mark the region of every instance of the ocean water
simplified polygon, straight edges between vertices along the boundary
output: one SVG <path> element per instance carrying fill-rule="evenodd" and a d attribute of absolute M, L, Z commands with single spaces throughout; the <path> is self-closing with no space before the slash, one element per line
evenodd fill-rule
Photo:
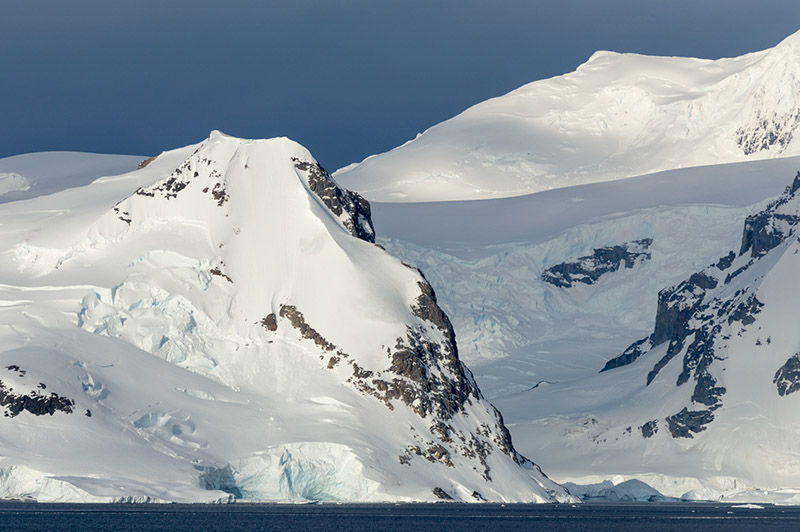
<path fill-rule="evenodd" d="M 68 531 L 72 530 L 157 531 L 260 531 L 264 530 L 299 531 L 456 531 L 461 532 L 494 530 L 505 531 L 527 530 L 548 531 L 670 531 L 674 530 L 721 531 L 743 531 L 800 530 L 800 507 L 785 507 L 765 505 L 764 509 L 740 508 L 725 504 L 657 503 L 586 503 L 577 505 L 455 504 L 349 505 L 326 504 L 288 505 L 239 503 L 231 505 L 153 505 L 45 504 L 2 501 L 0 505 L 0 531 Z"/>

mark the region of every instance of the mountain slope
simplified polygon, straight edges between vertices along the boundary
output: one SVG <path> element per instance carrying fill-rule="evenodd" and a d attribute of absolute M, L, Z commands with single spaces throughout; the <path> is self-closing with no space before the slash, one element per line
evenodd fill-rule
<path fill-rule="evenodd" d="M 515 450 L 501 417 L 482 396 L 469 371 L 460 362 L 452 326 L 423 275 L 375 246 L 368 202 L 339 187 L 304 148 L 288 140 L 246 141 L 214 133 L 201 144 L 160 154 L 137 171 L 46 196 L 9 202 L 0 208 L 3 225 L 0 298 L 3 424 L 0 487 L 4 496 L 31 496 L 41 500 L 213 500 L 230 496 L 272 500 L 458 500 L 535 501 L 570 500 L 568 495 Z"/>
<path fill-rule="evenodd" d="M 346 186 L 362 193 L 370 200 L 391 202 L 461 200 L 514 196 L 579 184 L 617 179 L 675 168 L 716 164 L 800 154 L 800 142 L 794 136 L 800 121 L 800 31 L 773 48 L 740 57 L 712 60 L 598 52 L 574 72 L 529 84 L 500 97 L 483 102 L 434 127 L 396 149 L 342 169 L 334 175 Z"/>
<path fill-rule="evenodd" d="M 705 268 L 659 294 L 655 325 L 650 335 L 632 345 L 618 357 L 609 361 L 600 374 L 507 396 L 497 402 L 510 414 L 515 437 L 541 452 L 560 478 L 580 478 L 590 473 L 600 478 L 621 474 L 654 482 L 660 491 L 672 495 L 709 488 L 720 491 L 748 488 L 774 489 L 800 486 L 800 457 L 797 452 L 798 427 L 795 414 L 798 407 L 800 334 L 794 324 L 800 294 L 796 280 L 800 248 L 796 230 L 800 217 L 800 173 L 782 195 L 745 219 L 740 244 Z"/>

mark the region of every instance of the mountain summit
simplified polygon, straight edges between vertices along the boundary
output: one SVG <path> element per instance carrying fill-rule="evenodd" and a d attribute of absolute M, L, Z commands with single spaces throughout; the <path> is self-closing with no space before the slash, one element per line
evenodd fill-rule
<path fill-rule="evenodd" d="M 773 48 L 735 58 L 712 60 L 598 52 L 572 73 L 528 84 L 507 94 L 476 105 L 453 118 L 435 126 L 400 147 L 339 170 L 335 176 L 347 186 L 360 191 L 371 200 L 387 202 L 459 200 L 514 196 L 591 182 L 612 180 L 681 167 L 708 165 L 800 154 L 796 133 L 800 117 L 800 31 Z"/>
<path fill-rule="evenodd" d="M 5 414 L 0 442 L 0 495 L 66 501 L 154 500 L 195 501 L 228 499 L 374 501 L 404 500 L 539 501 L 571 500 L 570 496 L 515 450 L 501 416 L 484 398 L 459 356 L 454 331 L 422 273 L 375 246 L 369 204 L 359 195 L 341 188 L 305 148 L 287 139 L 241 140 L 214 131 L 206 141 L 143 161 L 139 170 L 54 194 L 0 205 L 2 259 L 0 395 Z"/>

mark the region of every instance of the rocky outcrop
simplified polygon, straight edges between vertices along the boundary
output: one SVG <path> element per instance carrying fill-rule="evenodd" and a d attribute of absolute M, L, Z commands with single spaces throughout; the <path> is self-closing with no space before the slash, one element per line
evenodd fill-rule
<path fill-rule="evenodd" d="M 279 312 L 280 316 L 287 319 L 295 329 L 297 329 L 304 338 L 312 340 L 317 345 L 325 351 L 332 351 L 337 348 L 328 341 L 318 332 L 313 328 L 307 324 L 303 315 L 294 305 L 282 305 Z"/>
<path fill-rule="evenodd" d="M 636 342 L 630 346 L 620 355 L 608 361 L 601 370 L 601 372 L 630 364 L 647 352 L 654 346 L 649 337 L 647 337 Z"/>
<path fill-rule="evenodd" d="M 357 193 L 339 187 L 327 171 L 317 162 L 304 161 L 297 158 L 292 158 L 297 169 L 305 173 L 309 188 L 326 206 L 333 214 L 343 220 L 344 227 L 355 237 L 374 243 L 375 239 L 375 232 L 371 217 L 371 208 L 368 201 Z"/>
<path fill-rule="evenodd" d="M 690 276 L 685 282 L 660 291 L 654 328 L 651 335 L 634 343 L 619 356 L 607 362 L 601 372 L 631 364 L 653 348 L 667 342 L 666 352 L 648 373 L 645 385 L 649 386 L 675 357 L 682 356 L 682 368 L 675 384 L 681 386 L 693 381 L 694 386 L 689 405 L 666 419 L 670 434 L 676 438 L 691 438 L 714 420 L 714 411 L 721 407 L 726 388 L 719 383 L 718 362 L 726 358 L 723 353 L 731 334 L 741 335 L 745 329 L 755 324 L 763 306 L 754 287 L 737 285 L 736 290 L 731 289 L 732 283 L 764 256 L 792 236 L 800 219 L 800 171 L 792 183 L 778 199 L 768 204 L 766 208 L 746 218 L 739 255 L 732 251 L 705 269 Z M 774 382 L 781 396 L 800 388 L 800 359 L 793 357 L 775 374 Z M 653 436 L 646 422 L 642 427 L 643 437 Z"/>
<path fill-rule="evenodd" d="M 73 413 L 74 401 L 53 392 L 46 394 L 39 391 L 48 388 L 44 383 L 38 383 L 37 388 L 26 394 L 14 393 L 13 389 L 0 380 L 0 406 L 4 407 L 4 417 L 14 417 L 25 411 L 37 416 L 46 415 L 52 415 L 58 411 L 69 414 Z M 16 365 L 9 365 L 5 369 L 10 372 L 16 372 L 18 378 L 25 377 L 27 372 Z"/>
<path fill-rule="evenodd" d="M 154 156 L 145 159 L 138 163 L 137 167 L 138 171 L 146 167 L 157 158 Z"/>
<path fill-rule="evenodd" d="M 644 438 L 649 438 L 655 435 L 658 431 L 658 420 L 652 420 L 643 424 L 640 429 Z"/>
<path fill-rule="evenodd" d="M 789 358 L 785 364 L 777 371 L 772 382 L 776 385 L 779 396 L 785 396 L 800 390 L 800 352 Z"/>
<path fill-rule="evenodd" d="M 747 217 L 745 224 L 739 255 L 744 255 L 748 250 L 754 259 L 764 255 L 785 240 L 789 234 L 800 220 L 800 216 L 796 211 L 786 212 L 782 207 L 786 206 L 794 197 L 800 186 L 800 172 L 798 172 L 792 184 L 782 196 L 768 205 L 765 209 L 758 213 Z"/>
<path fill-rule="evenodd" d="M 666 418 L 669 430 L 673 438 L 693 438 L 693 433 L 698 433 L 705 430 L 706 426 L 713 421 L 714 415 L 710 410 L 690 411 L 685 407 L 678 413 Z"/>
<path fill-rule="evenodd" d="M 652 245 L 652 238 L 646 238 L 617 245 L 595 249 L 591 255 L 580 257 L 570 262 L 560 263 L 545 270 L 541 277 L 543 281 L 558 287 L 567 288 L 572 287 L 576 283 L 591 285 L 598 281 L 600 277 L 608 273 L 614 272 L 622 268 L 633 268 L 637 263 L 652 258 L 648 248 Z"/>
<path fill-rule="evenodd" d="M 454 498 L 447 493 L 440 487 L 435 487 L 432 491 L 435 496 L 440 499 L 448 501 L 452 501 L 453 499 Z"/>
<path fill-rule="evenodd" d="M 800 112 L 781 114 L 774 113 L 769 117 L 761 115 L 756 119 L 754 126 L 742 127 L 735 132 L 735 142 L 745 155 L 749 155 L 769 150 L 775 149 L 780 153 L 787 147 L 792 140 L 795 132 L 800 124 Z"/>

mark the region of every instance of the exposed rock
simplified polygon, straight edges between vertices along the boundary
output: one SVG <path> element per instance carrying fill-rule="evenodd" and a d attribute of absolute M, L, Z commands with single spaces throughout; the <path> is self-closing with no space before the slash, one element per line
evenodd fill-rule
<path fill-rule="evenodd" d="M 666 420 L 673 437 L 687 438 L 703 430 L 714 418 L 713 412 L 721 406 L 727 388 L 718 384 L 715 374 L 721 375 L 720 371 L 711 372 L 718 362 L 725 359 L 726 341 L 732 332 L 741 335 L 746 328 L 752 326 L 764 305 L 757 297 L 756 289 L 744 286 L 732 293 L 726 287 L 759 259 L 793 235 L 800 219 L 800 208 L 797 204 L 796 194 L 800 189 L 800 171 L 779 198 L 769 204 L 760 212 L 746 218 L 739 255 L 732 251 L 707 268 L 690 276 L 688 280 L 659 292 L 657 312 L 653 334 L 632 344 L 622 354 L 606 363 L 603 371 L 630 364 L 655 347 L 668 341 L 666 352 L 648 373 L 646 385 L 650 385 L 664 367 L 677 356 L 682 355 L 682 367 L 675 386 L 681 386 L 694 379 L 694 389 L 691 396 L 691 405 Z M 800 355 L 794 355 L 775 375 L 774 381 L 781 396 L 800 389 Z M 643 436 L 650 437 L 656 428 L 656 423 L 642 425 Z M 705 407 L 698 410 L 695 405 Z"/>
<path fill-rule="evenodd" d="M 217 205 L 221 206 L 229 200 L 229 196 L 223 185 L 217 182 L 211 192 L 213 198 L 217 201 Z"/>
<path fill-rule="evenodd" d="M 131 224 L 132 220 L 129 212 L 120 210 L 116 205 L 113 209 L 116 215 L 117 213 L 117 218 L 129 225 Z"/>
<path fill-rule="evenodd" d="M 721 272 L 727 269 L 731 266 L 733 262 L 736 257 L 735 251 L 730 251 L 729 254 L 719 259 L 719 260 L 715 265 Z"/>
<path fill-rule="evenodd" d="M 275 313 L 271 313 L 261 320 L 261 325 L 265 327 L 269 331 L 273 332 L 277 330 L 277 319 Z"/>
<path fill-rule="evenodd" d="M 222 467 L 204 467 L 195 465 L 195 469 L 201 472 L 199 479 L 201 486 L 208 490 L 219 490 L 230 494 L 237 498 L 241 498 L 242 494 L 240 489 L 237 485 L 235 474 L 235 470 L 229 465 Z"/>
<path fill-rule="evenodd" d="M 336 349 L 335 345 L 329 342 L 319 333 L 307 324 L 303 315 L 294 305 L 282 305 L 279 312 L 280 316 L 288 319 L 293 327 L 299 331 L 302 336 L 315 342 L 318 346 L 327 351 L 332 351 Z"/>
<path fill-rule="evenodd" d="M 713 277 L 704 272 L 698 272 L 691 275 L 689 279 L 689 283 L 700 288 L 704 290 L 708 290 L 716 288 L 718 284 L 717 280 Z M 724 258 L 719 260 L 720 262 L 725 259 Z"/>
<path fill-rule="evenodd" d="M 153 156 L 143 160 L 139 163 L 138 162 L 137 170 L 141 170 L 147 166 L 156 159 L 157 156 Z"/>
<path fill-rule="evenodd" d="M 227 274 L 223 273 L 221 269 L 219 267 L 215 267 L 210 270 L 210 274 L 221 277 L 228 281 L 228 282 L 233 283 L 232 279 Z"/>
<path fill-rule="evenodd" d="M 754 121 L 756 126 L 744 127 L 737 129 L 735 136 L 736 143 L 745 155 L 749 155 L 768 150 L 775 149 L 780 153 L 787 147 L 793 138 L 794 133 L 800 123 L 800 112 L 788 113 L 779 115 L 773 111 L 772 116 L 765 116 L 760 112 Z"/>
<path fill-rule="evenodd" d="M 785 240 L 800 219 L 796 212 L 781 212 L 780 208 L 789 202 L 800 187 L 800 172 L 798 172 L 792 184 L 786 190 L 783 195 L 760 212 L 746 218 L 739 256 L 750 250 L 751 257 L 756 258 L 762 256 Z"/>
<path fill-rule="evenodd" d="M 650 350 L 653 346 L 649 336 L 636 342 L 630 346 L 620 355 L 608 361 L 601 370 L 601 372 L 627 365 L 631 363 Z"/>
<path fill-rule="evenodd" d="M 375 241 L 375 232 L 371 217 L 371 208 L 368 201 L 357 193 L 339 187 L 327 171 L 322 166 L 315 162 L 304 161 L 297 158 L 292 158 L 296 168 L 306 173 L 309 187 L 320 199 L 331 212 L 343 221 L 343 225 L 353 236 L 372 243 Z"/>
<path fill-rule="evenodd" d="M 800 390 L 800 353 L 797 353 L 788 359 L 786 363 L 777 371 L 774 377 L 773 382 L 776 386 L 780 396 L 785 396 Z"/>
<path fill-rule="evenodd" d="M 755 294 L 751 294 L 746 300 L 741 302 L 735 306 L 734 310 L 730 311 L 728 318 L 728 324 L 731 324 L 735 322 L 740 322 L 744 325 L 749 325 L 755 322 L 755 317 L 764 305 L 757 298 Z"/>
<path fill-rule="evenodd" d="M 14 417 L 25 411 L 37 416 L 46 415 L 53 415 L 57 410 L 68 414 L 73 413 L 74 401 L 54 393 L 44 395 L 35 390 L 26 395 L 16 394 L 0 380 L 0 406 L 5 407 L 4 416 L 9 417 Z M 6 366 L 7 370 L 17 372 L 20 377 L 24 377 L 26 372 L 15 365 Z M 44 389 L 47 385 L 40 383 L 39 389 Z"/>
<path fill-rule="evenodd" d="M 453 497 L 446 493 L 443 489 L 439 487 L 435 487 L 432 491 L 435 496 L 443 500 L 453 500 Z"/>
<path fill-rule="evenodd" d="M 658 431 L 658 427 L 657 420 L 653 420 L 645 423 L 640 427 L 642 434 L 644 438 L 649 438 L 655 435 Z"/>
<path fill-rule="evenodd" d="M 684 407 L 679 413 L 669 417 L 666 419 L 671 435 L 675 438 L 693 438 L 692 433 L 698 433 L 706 429 L 704 427 L 713 421 L 714 416 L 711 410 L 691 411 Z"/>
<path fill-rule="evenodd" d="M 604 274 L 616 271 L 622 267 L 632 269 L 638 261 L 651 259 L 649 248 L 652 244 L 652 238 L 647 238 L 613 246 L 595 249 L 591 255 L 581 257 L 571 262 L 565 262 L 546 269 L 542 275 L 542 280 L 555 286 L 566 288 L 573 287 L 574 283 L 593 284 Z"/>
<path fill-rule="evenodd" d="M 192 170 L 191 160 L 188 160 L 183 163 L 166 178 L 149 187 L 143 187 L 138 189 L 135 193 L 137 195 L 151 197 L 158 195 L 168 200 L 177 197 L 177 194 L 188 186 L 191 178 L 199 176 L 198 172 Z"/>

